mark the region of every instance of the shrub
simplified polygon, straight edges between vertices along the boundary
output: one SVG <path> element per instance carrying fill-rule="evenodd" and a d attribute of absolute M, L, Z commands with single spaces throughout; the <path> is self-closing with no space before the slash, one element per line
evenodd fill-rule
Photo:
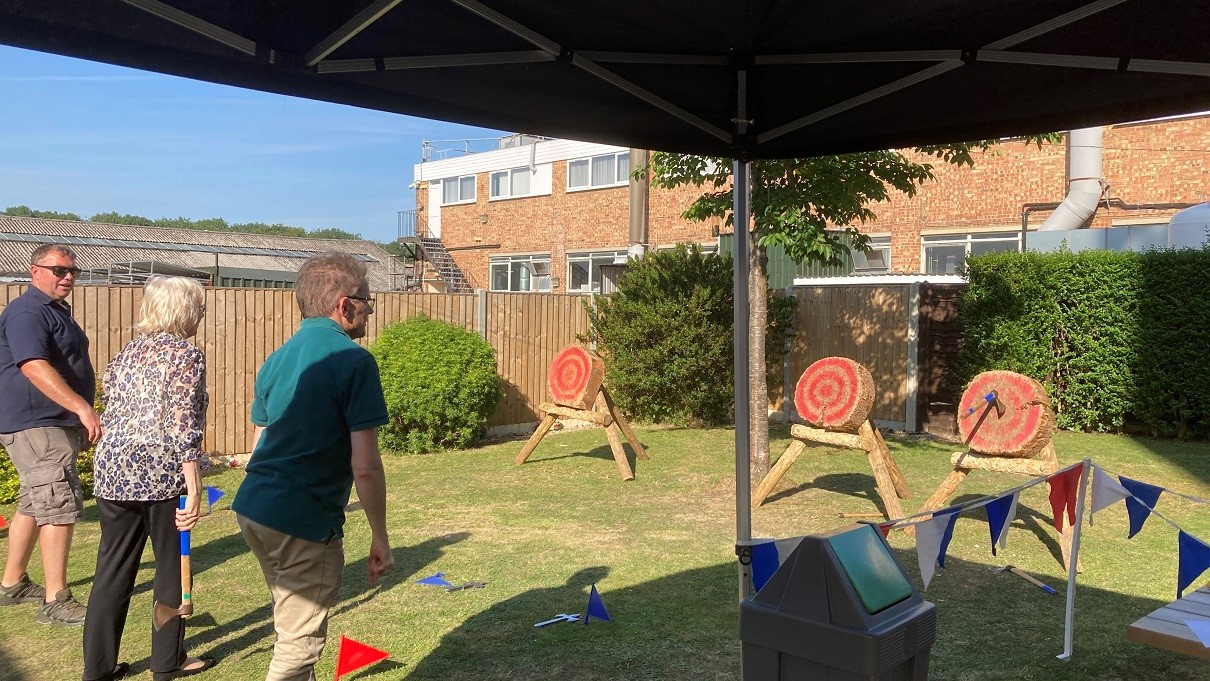
<path fill-rule="evenodd" d="M 0 472 L 0 503 L 13 503 L 19 498 L 19 478 L 11 460 L 0 446 Z M 95 451 L 95 446 L 91 445 L 78 455 L 77 464 L 85 498 L 91 498 L 93 487 L 93 463 Z M 99 415 L 104 412 L 104 406 L 101 400 L 102 392 L 100 381 L 98 381 L 94 403 L 94 407 Z"/>
<path fill-rule="evenodd" d="M 469 446 L 485 434 L 487 421 L 496 408 L 500 394 L 500 383 L 493 349 L 483 338 L 458 326 L 418 316 L 385 327 L 370 349 L 379 365 L 390 421 L 380 431 L 380 440 L 386 449 L 411 452 L 424 452 Z"/>
<path fill-rule="evenodd" d="M 643 421 L 685 423 L 727 423 L 733 419 L 733 290 L 731 257 L 703 254 L 699 246 L 679 246 L 675 249 L 651 251 L 642 260 L 633 260 L 619 279 L 617 292 L 597 298 L 589 310 L 591 336 L 606 364 L 607 382 L 623 410 Z M 793 311 L 793 300 L 774 295 L 769 298 L 768 363 L 780 366 L 784 335 Z"/>
<path fill-rule="evenodd" d="M 1044 382 L 1055 404 L 1059 427 L 1097 431 L 1117 431 L 1136 421 L 1156 435 L 1210 436 L 1210 368 L 1201 358 L 1210 340 L 1210 299 L 1204 291 L 1205 273 L 1210 267 L 1210 248 L 1149 251 L 1145 253 L 1094 251 L 1048 253 L 997 253 L 968 259 L 969 286 L 960 305 L 966 340 L 958 377 L 967 381 L 980 371 L 995 368 L 1014 370 Z"/>

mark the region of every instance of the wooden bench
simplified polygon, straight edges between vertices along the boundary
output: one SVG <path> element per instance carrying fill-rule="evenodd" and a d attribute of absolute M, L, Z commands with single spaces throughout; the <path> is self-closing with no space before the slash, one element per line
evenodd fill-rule
<path fill-rule="evenodd" d="M 1204 659 L 1210 659 L 1210 649 L 1203 644 L 1185 623 L 1186 619 L 1201 619 L 1210 620 L 1210 588 L 1204 587 L 1157 610 L 1131 624 L 1127 630 L 1127 638 L 1132 641 L 1161 649 L 1169 650 Z"/>

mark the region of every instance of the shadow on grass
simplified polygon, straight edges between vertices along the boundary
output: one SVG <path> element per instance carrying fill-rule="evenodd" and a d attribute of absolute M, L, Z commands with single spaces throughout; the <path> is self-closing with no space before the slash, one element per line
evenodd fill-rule
<path fill-rule="evenodd" d="M 367 581 L 368 570 L 367 566 L 368 556 L 346 565 L 340 600 L 329 616 L 334 616 L 356 608 L 362 604 L 402 583 L 409 581 L 424 568 L 438 561 L 444 553 L 445 547 L 468 539 L 471 535 L 467 532 L 457 532 L 430 539 L 410 547 L 396 547 L 392 551 L 395 562 L 391 570 L 372 586 Z"/>
<path fill-rule="evenodd" d="M 737 566 L 730 562 L 681 572 L 633 586 L 612 589 L 601 567 L 578 571 L 562 585 L 531 590 L 499 602 L 474 615 L 443 637 L 436 649 L 417 663 L 407 678 L 417 681 L 442 680 L 564 679 L 569 676 L 601 679 L 735 678 L 739 668 L 738 613 L 735 596 Z M 1083 586 L 1077 594 L 1076 653 L 1070 662 L 1062 663 L 1054 657 L 1062 651 L 1065 581 L 1042 576 L 1061 596 L 1049 596 L 1021 578 L 991 572 L 991 564 L 949 557 L 946 568 L 937 570 L 926 598 L 939 606 L 939 635 L 932 650 L 931 679 L 941 681 L 975 678 L 1002 679 L 1134 679 L 1157 681 L 1204 678 L 1203 662 L 1126 641 L 1126 626 L 1163 604 L 1159 601 Z M 534 624 L 562 613 L 584 614 L 589 586 L 596 581 L 612 622 L 558 623 L 535 629 Z M 915 550 L 893 550 L 915 584 L 920 584 Z M 399 678 L 397 672 L 381 674 L 381 678 Z"/>
<path fill-rule="evenodd" d="M 272 650 L 275 634 L 267 587 L 264 594 L 266 603 L 233 620 L 205 628 L 194 626 L 207 624 L 193 621 L 187 629 L 186 649 L 193 654 L 206 654 L 222 660 L 226 658 L 242 659 Z M 330 618 L 357 607 L 377 595 L 405 582 L 421 568 L 434 562 L 443 555 L 445 546 L 467 539 L 470 534 L 462 532 L 436 537 L 413 546 L 397 547 L 392 550 L 395 561 L 394 568 L 373 586 L 367 584 L 366 558 L 346 564 L 340 599 L 329 615 Z M 241 535 L 237 533 L 206 543 L 229 547 L 229 539 L 237 542 L 247 550 Z M 141 668 L 147 664 L 147 659 L 132 663 L 132 669 Z M 204 646 L 215 641 L 223 642 L 207 651 Z"/>
<path fill-rule="evenodd" d="M 782 489 L 769 496 L 765 503 L 771 503 L 777 500 L 787 498 L 810 489 L 818 489 L 843 494 L 865 500 L 876 506 L 880 513 L 887 512 L 877 494 L 875 481 L 871 473 L 857 473 L 833 473 L 825 474 L 787 489 Z M 802 470 L 806 470 L 805 464 Z"/>
<path fill-rule="evenodd" d="M 614 458 L 611 447 L 606 444 L 587 451 L 574 451 L 552 456 L 531 457 L 527 460 L 525 465 L 538 464 L 545 462 L 571 458 L 594 458 L 613 462 Z M 624 442 L 623 449 L 632 471 L 638 474 L 637 459 L 629 444 Z M 644 444 L 644 450 L 648 447 L 640 439 L 640 444 Z M 605 436 L 602 429 L 601 436 L 603 440 Z"/>

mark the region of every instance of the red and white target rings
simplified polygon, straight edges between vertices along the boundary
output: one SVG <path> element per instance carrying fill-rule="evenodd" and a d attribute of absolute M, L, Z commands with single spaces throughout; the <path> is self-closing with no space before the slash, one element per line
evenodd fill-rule
<path fill-rule="evenodd" d="M 841 357 L 828 357 L 817 361 L 808 367 L 797 383 L 794 395 L 795 406 L 800 416 L 815 426 L 835 430 L 853 430 L 867 419 L 873 404 L 874 394 L 873 378 L 868 369 L 856 361 Z"/>
<path fill-rule="evenodd" d="M 548 386 L 552 399 L 555 403 L 580 409 L 591 409 L 602 384 L 604 373 L 603 361 L 595 354 L 579 346 L 568 346 L 558 353 L 551 364 L 548 377 Z"/>
<path fill-rule="evenodd" d="M 962 395 L 958 409 L 958 424 L 962 439 L 972 451 L 995 456 L 1026 458 L 1034 456 L 1052 439 L 1055 429 L 1055 417 L 1050 400 L 1043 385 L 1030 377 L 1010 371 L 996 370 L 978 374 Z"/>

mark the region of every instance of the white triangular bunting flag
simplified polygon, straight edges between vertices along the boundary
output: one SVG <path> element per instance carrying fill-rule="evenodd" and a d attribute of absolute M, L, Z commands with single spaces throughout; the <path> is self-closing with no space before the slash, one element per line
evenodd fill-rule
<path fill-rule="evenodd" d="M 945 534 L 955 516 L 954 512 L 944 513 L 939 512 L 933 518 L 916 524 L 916 547 L 921 575 L 923 583 L 923 590 L 927 590 L 937 564 Z"/>
<path fill-rule="evenodd" d="M 1091 510 L 1089 516 L 1089 525 L 1093 523 L 1093 514 L 1130 496 L 1130 492 L 1119 482 L 1109 475 L 1099 466 L 1094 465 L 1091 498 Z"/>

